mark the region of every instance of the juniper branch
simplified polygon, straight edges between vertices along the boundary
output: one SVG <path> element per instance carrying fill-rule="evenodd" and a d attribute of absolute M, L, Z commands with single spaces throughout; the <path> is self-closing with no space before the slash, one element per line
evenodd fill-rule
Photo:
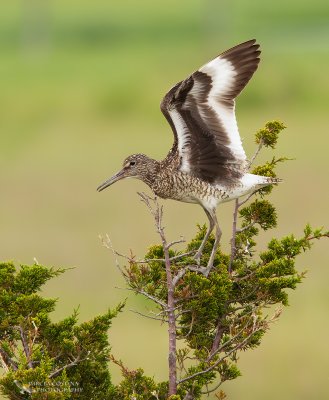
<path fill-rule="evenodd" d="M 168 243 L 165 236 L 162 224 L 163 208 L 159 204 L 156 198 L 152 198 L 143 193 L 138 193 L 142 200 L 147 206 L 154 218 L 157 231 L 161 239 L 164 253 L 167 284 L 167 313 L 168 317 L 169 353 L 168 357 L 169 371 L 169 382 L 168 397 L 177 393 L 177 372 L 176 363 L 177 359 L 176 352 L 176 338 L 177 334 L 176 329 L 175 300 L 175 295 L 174 291 L 175 287 L 173 283 L 173 275 L 171 269 L 171 262 L 169 252 L 169 247 L 177 242 Z M 154 204 L 152 208 L 151 202 Z"/>
<path fill-rule="evenodd" d="M 6 368 L 5 369 L 9 370 L 10 366 L 15 372 L 18 368 L 18 367 L 16 363 L 3 348 L 0 347 L 1 364 Z"/>

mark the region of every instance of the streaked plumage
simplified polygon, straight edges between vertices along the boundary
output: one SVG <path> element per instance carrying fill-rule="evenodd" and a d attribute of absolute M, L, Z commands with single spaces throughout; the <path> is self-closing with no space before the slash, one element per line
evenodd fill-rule
<path fill-rule="evenodd" d="M 132 155 L 125 159 L 122 170 L 98 187 L 99 192 L 118 180 L 128 177 L 133 177 L 143 180 L 159 197 L 174 199 L 180 201 L 200 204 L 205 211 L 210 223 L 207 233 L 195 257 L 199 263 L 203 248 L 212 230 L 216 227 L 215 244 L 207 267 L 202 270 L 205 275 L 209 274 L 220 238 L 221 232 L 216 216 L 216 208 L 219 203 L 231 200 L 252 192 L 275 182 L 271 178 L 249 174 L 247 170 L 247 158 L 241 142 L 235 115 L 235 99 L 247 84 L 258 66 L 260 53 L 259 46 L 254 39 L 231 48 L 200 68 L 186 79 L 178 83 L 166 94 L 161 103 L 161 110 L 172 128 L 174 135 L 174 143 L 166 158 L 159 162 L 141 154 Z"/>

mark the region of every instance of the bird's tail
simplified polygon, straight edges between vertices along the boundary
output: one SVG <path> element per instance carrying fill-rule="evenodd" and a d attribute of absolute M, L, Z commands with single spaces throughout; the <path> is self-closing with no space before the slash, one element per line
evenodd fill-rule
<path fill-rule="evenodd" d="M 251 188 L 255 188 L 260 189 L 258 188 L 264 187 L 268 185 L 275 184 L 282 182 L 282 179 L 278 178 L 264 176 L 252 174 L 245 174 L 242 179 L 242 184 L 247 187 Z"/>
<path fill-rule="evenodd" d="M 271 177 L 263 177 L 265 180 L 267 185 L 268 184 L 277 184 L 283 182 L 283 179 Z"/>

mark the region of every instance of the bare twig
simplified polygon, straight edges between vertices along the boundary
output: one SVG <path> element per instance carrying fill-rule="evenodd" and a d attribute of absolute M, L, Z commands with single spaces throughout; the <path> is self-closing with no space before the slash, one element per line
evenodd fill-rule
<path fill-rule="evenodd" d="M 258 147 L 255 152 L 251 159 L 250 160 L 247 164 L 246 170 L 247 169 L 248 171 L 255 160 L 263 146 L 263 139 L 260 139 L 260 141 Z"/>
<path fill-rule="evenodd" d="M 158 304 L 166 310 L 167 304 L 161 301 L 161 300 L 154 296 L 146 292 L 142 289 L 136 288 L 127 288 L 115 287 L 118 289 L 126 290 L 136 292 L 148 298 Z"/>
<path fill-rule="evenodd" d="M 79 354 L 69 363 L 55 370 L 50 374 L 48 375 L 49 379 L 53 378 L 57 376 L 63 371 L 77 365 L 82 362 L 89 359 L 89 356 L 90 352 L 89 350 L 86 356 L 87 357 L 81 358 L 81 354 Z"/>
<path fill-rule="evenodd" d="M 181 258 L 191 255 L 195 253 L 195 251 L 190 251 L 185 253 L 184 253 L 176 255 L 177 256 L 170 257 L 170 261 L 174 261 Z"/>
<path fill-rule="evenodd" d="M 134 313 L 142 316 L 149 319 L 156 320 L 162 322 L 168 322 L 168 320 L 163 317 L 162 318 L 158 317 L 156 317 L 142 313 L 138 311 L 130 309 L 130 311 Z"/>
<path fill-rule="evenodd" d="M 253 192 L 251 193 L 242 200 L 238 202 L 238 207 L 240 207 L 245 204 L 245 203 L 249 201 L 249 199 L 255 195 L 255 192 Z"/>
<path fill-rule="evenodd" d="M 160 262 L 164 263 L 165 261 L 165 259 L 163 258 L 152 258 L 148 259 L 134 260 L 129 260 L 132 262 L 138 264 L 147 264 L 151 262 Z"/>
<path fill-rule="evenodd" d="M 156 258 L 144 259 L 140 260 L 130 259 L 126 256 L 124 256 L 124 257 L 129 259 L 129 261 L 133 262 L 137 264 L 145 264 L 153 261 L 156 262 L 165 262 L 165 259 L 163 258 Z M 190 255 L 196 252 L 192 251 L 189 251 L 191 252 L 188 252 L 180 254 L 170 257 L 170 262 L 175 261 Z"/>
<path fill-rule="evenodd" d="M 121 254 L 116 251 L 113 246 L 110 238 L 108 234 L 106 234 L 106 238 L 104 239 L 100 234 L 99 237 L 100 239 L 103 245 L 103 246 L 112 251 L 112 252 L 115 257 L 115 262 L 116 266 L 120 272 L 124 275 L 121 267 L 117 258 L 117 256 L 121 257 L 126 258 L 130 261 L 132 259 L 127 256 Z"/>
<path fill-rule="evenodd" d="M 187 242 L 186 241 L 182 236 L 181 239 L 174 241 L 171 242 L 166 245 L 168 249 L 177 244 L 183 243 Z"/>

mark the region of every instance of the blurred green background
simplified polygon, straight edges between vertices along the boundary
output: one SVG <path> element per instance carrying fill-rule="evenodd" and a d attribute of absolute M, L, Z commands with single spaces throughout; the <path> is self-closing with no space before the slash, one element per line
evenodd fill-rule
<path fill-rule="evenodd" d="M 279 212 L 279 227 L 261 239 L 260 247 L 273 235 L 299 234 L 307 221 L 316 226 L 328 225 L 328 182 L 329 4 L 328 0 L 271 2 L 238 0 L 225 1 L 205 0 L 155 1 L 15 0 L 2 3 L 0 17 L 0 185 L 1 189 L 0 226 L 1 258 L 29 264 L 36 258 L 42 264 L 60 266 L 78 266 L 46 286 L 45 295 L 60 298 L 54 319 L 61 318 L 80 304 L 81 319 L 88 319 L 129 296 L 126 311 L 115 320 L 110 336 L 115 356 L 125 361 L 130 368 L 143 367 L 147 373 L 159 379 L 166 379 L 166 329 L 127 310 L 132 309 L 142 310 L 146 303 L 115 286 L 125 286 L 116 268 L 113 255 L 101 245 L 98 235 L 108 233 L 117 251 L 143 256 L 148 246 L 158 241 L 150 216 L 135 194 L 137 190 L 149 190 L 140 182 L 130 180 L 121 182 L 101 194 L 96 192 L 97 185 L 118 170 L 124 157 L 131 153 L 142 152 L 156 158 L 164 157 L 172 142 L 171 129 L 159 111 L 160 100 L 170 87 L 222 51 L 238 43 L 256 37 L 263 50 L 260 68 L 238 101 L 237 109 L 240 131 L 248 155 L 254 151 L 253 133 L 268 120 L 279 118 L 287 125 L 276 154 L 297 158 L 279 169 L 279 174 L 284 180 L 271 197 Z M 328 399 L 329 350 L 327 342 L 329 336 L 328 243 L 315 243 L 312 253 L 299 258 L 300 270 L 309 269 L 308 278 L 290 299 L 291 305 L 265 338 L 261 347 L 241 357 L 242 377 L 223 386 L 230 399 Z M 168 238 L 175 239 L 182 235 L 189 239 L 194 235 L 196 222 L 204 223 L 206 219 L 201 207 L 169 201 L 165 201 L 165 222 Z M 228 246 L 233 203 L 219 207 L 218 214 L 224 232 L 223 246 Z M 266 150 L 260 161 L 273 157 L 272 152 Z M 113 367 L 113 379 L 118 382 L 119 372 Z"/>

